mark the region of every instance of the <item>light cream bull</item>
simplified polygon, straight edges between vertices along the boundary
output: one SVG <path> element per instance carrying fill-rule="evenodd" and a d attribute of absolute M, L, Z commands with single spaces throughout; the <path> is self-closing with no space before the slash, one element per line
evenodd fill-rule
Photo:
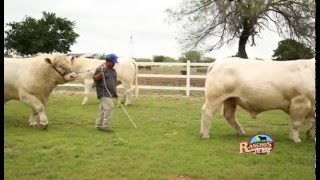
<path fill-rule="evenodd" d="M 43 128 L 47 128 L 48 120 L 44 110 L 44 107 L 49 98 L 52 91 L 58 84 L 63 84 L 72 81 L 76 78 L 76 74 L 71 70 L 71 62 L 72 56 L 70 60 L 64 55 L 58 55 L 42 54 L 35 57 L 18 59 L 12 58 L 4 58 L 4 103 L 10 100 L 17 100 L 22 102 L 28 105 L 32 108 L 32 113 L 29 120 L 29 126 L 37 126 L 37 120 L 39 118 L 40 124 Z"/>
<path fill-rule="evenodd" d="M 209 138 L 209 133 L 211 126 L 211 120 L 214 113 L 223 105 L 222 113 L 225 118 L 240 136 L 245 133 L 242 127 L 235 116 L 236 109 L 238 105 L 250 113 L 254 119 L 259 113 L 270 110 L 281 110 L 291 116 L 291 127 L 290 138 L 295 142 L 300 142 L 299 133 L 299 128 L 304 124 L 308 125 L 307 137 L 314 137 L 315 131 L 315 59 L 286 61 L 261 61 L 250 59 L 233 58 L 232 60 L 227 60 L 216 62 L 212 64 L 206 78 L 205 87 L 205 96 L 206 100 L 202 108 L 202 112 L 200 133 L 203 138 Z"/>
<path fill-rule="evenodd" d="M 125 91 L 124 104 L 127 105 L 132 104 L 133 96 L 134 98 L 133 92 L 135 92 L 135 97 L 137 97 L 139 91 L 138 86 L 138 82 L 137 78 L 138 68 L 134 59 L 128 58 L 123 58 L 119 57 L 118 60 L 119 63 L 115 64 L 114 68 L 117 73 L 118 86 L 121 83 Z M 96 68 L 105 62 L 104 60 L 95 59 L 91 59 L 83 57 L 79 57 L 72 60 L 72 67 L 73 71 L 77 73 L 77 77 L 81 82 L 84 86 L 84 92 L 85 96 L 82 102 L 82 105 L 86 104 L 89 98 L 90 91 L 95 85 L 95 84 L 92 78 Z"/>

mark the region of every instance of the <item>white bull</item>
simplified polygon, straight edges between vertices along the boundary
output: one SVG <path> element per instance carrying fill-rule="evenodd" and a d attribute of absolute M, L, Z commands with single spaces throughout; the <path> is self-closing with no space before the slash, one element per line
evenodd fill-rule
<path fill-rule="evenodd" d="M 240 59 L 233 59 L 213 64 L 207 76 L 205 84 L 205 96 L 206 100 L 202 108 L 201 128 L 200 131 L 202 138 L 209 138 L 209 133 L 211 126 L 211 120 L 213 115 L 222 104 L 223 106 L 222 112 L 225 118 L 240 136 L 245 133 L 242 127 L 235 117 L 236 107 L 238 105 L 249 112 L 253 119 L 260 113 L 269 110 L 281 110 L 290 115 L 292 123 L 290 137 L 295 142 L 300 142 L 299 133 L 299 127 L 304 124 L 308 124 L 307 138 L 314 137 L 315 131 L 315 59 L 287 61 L 282 62 L 278 61 L 263 61 Z"/>
<path fill-rule="evenodd" d="M 134 59 L 128 58 L 121 58 L 117 58 L 119 63 L 115 64 L 114 69 L 116 70 L 117 74 L 118 85 L 121 84 L 125 90 L 125 105 L 128 105 L 132 103 L 133 95 L 133 90 L 135 93 L 135 97 L 139 96 L 138 95 L 138 83 L 137 78 L 138 68 Z M 90 90 L 95 86 L 95 84 L 92 78 L 96 68 L 105 62 L 104 60 L 95 59 L 91 59 L 83 57 L 79 57 L 72 60 L 72 67 L 73 71 L 77 73 L 77 77 L 81 82 L 84 86 L 84 90 L 85 96 L 82 102 L 82 105 L 86 104 L 88 100 L 90 94 Z"/>
<path fill-rule="evenodd" d="M 10 100 L 17 100 L 22 102 L 30 106 L 33 110 L 29 120 L 29 125 L 34 127 L 37 126 L 37 120 L 39 117 L 40 124 L 43 128 L 47 128 L 48 121 L 44 109 L 45 104 L 48 100 L 49 96 L 54 88 L 59 84 L 63 84 L 72 81 L 76 78 L 76 74 L 71 71 L 71 64 L 70 60 L 64 55 L 55 55 L 43 54 L 38 56 L 30 58 L 14 59 L 16 58 L 4 58 L 4 103 Z"/>

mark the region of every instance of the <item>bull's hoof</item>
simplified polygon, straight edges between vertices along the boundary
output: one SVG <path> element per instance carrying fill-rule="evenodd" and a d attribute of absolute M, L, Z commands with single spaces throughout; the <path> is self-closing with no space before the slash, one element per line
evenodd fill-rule
<path fill-rule="evenodd" d="M 306 138 L 307 140 L 311 139 L 310 131 L 308 129 L 306 133 Z"/>
<path fill-rule="evenodd" d="M 236 136 L 241 137 L 245 136 L 245 132 L 244 131 L 239 133 L 238 131 L 236 134 Z"/>
<path fill-rule="evenodd" d="M 313 136 L 315 135 L 312 135 L 310 130 L 307 130 L 306 135 L 306 139 L 308 140 L 316 138 Z"/>
<path fill-rule="evenodd" d="M 36 124 L 29 124 L 29 127 L 37 128 L 39 126 Z"/>
<path fill-rule="evenodd" d="M 48 126 L 48 124 L 40 124 L 40 128 L 44 130 L 47 130 Z"/>
<path fill-rule="evenodd" d="M 298 139 L 294 139 L 292 140 L 296 143 L 300 143 L 301 141 L 299 138 Z"/>
<path fill-rule="evenodd" d="M 211 138 L 210 137 L 209 135 L 205 135 L 202 133 L 200 133 L 200 138 L 204 140 Z"/>

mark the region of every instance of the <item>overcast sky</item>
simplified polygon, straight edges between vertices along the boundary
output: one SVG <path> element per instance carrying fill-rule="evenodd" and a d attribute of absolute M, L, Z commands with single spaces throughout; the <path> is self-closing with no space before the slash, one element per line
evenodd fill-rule
<path fill-rule="evenodd" d="M 75 44 L 71 46 L 71 53 L 114 53 L 120 56 L 147 58 L 152 58 L 153 55 L 163 55 L 178 58 L 183 53 L 176 39 L 178 30 L 176 26 L 168 24 L 165 9 L 177 6 L 181 0 L 4 0 L 4 27 L 7 22 L 17 21 L 21 21 L 26 15 L 38 19 L 42 17 L 42 11 L 55 13 L 58 17 L 63 17 L 76 22 L 76 27 L 75 31 L 80 35 Z M 266 31 L 261 33 L 261 39 L 256 40 L 256 46 L 252 47 L 248 44 L 246 49 L 249 57 L 256 57 L 266 59 L 270 59 L 277 46 L 278 41 L 282 40 L 277 34 L 269 31 Z M 234 44 L 218 49 L 204 55 L 219 59 L 236 54 L 238 45 L 236 40 Z M 132 41 L 129 39 L 132 35 Z"/>

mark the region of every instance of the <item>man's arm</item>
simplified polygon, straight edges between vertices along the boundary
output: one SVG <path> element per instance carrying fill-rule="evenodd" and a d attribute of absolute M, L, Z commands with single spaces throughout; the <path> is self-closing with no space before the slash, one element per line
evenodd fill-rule
<path fill-rule="evenodd" d="M 115 81 L 114 80 L 115 84 L 114 91 L 115 93 L 115 98 L 118 98 L 117 89 L 117 74 L 115 70 L 115 77 L 114 75 Z"/>
<path fill-rule="evenodd" d="M 100 81 L 103 77 L 103 71 L 99 70 L 101 69 L 100 68 L 96 69 L 96 70 L 93 76 L 94 83 L 95 82 L 96 82 Z"/>

